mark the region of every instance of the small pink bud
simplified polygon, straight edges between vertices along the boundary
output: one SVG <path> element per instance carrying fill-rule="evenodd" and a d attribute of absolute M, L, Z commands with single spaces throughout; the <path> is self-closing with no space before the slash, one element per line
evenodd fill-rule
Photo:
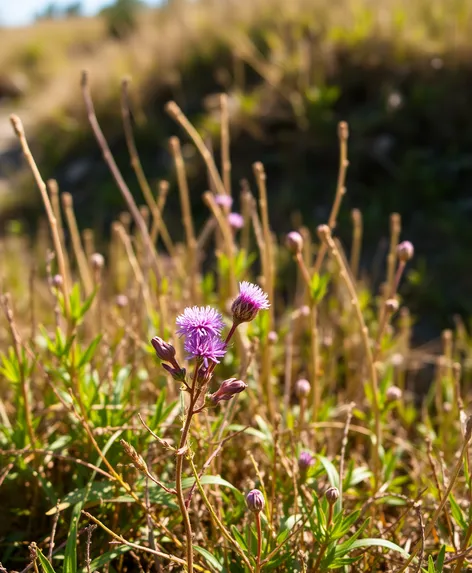
<path fill-rule="evenodd" d="M 306 397 L 310 394 L 311 388 L 309 381 L 305 379 L 299 379 L 295 384 L 295 393 L 297 397 Z"/>
<path fill-rule="evenodd" d="M 247 494 L 246 499 L 247 506 L 250 511 L 254 513 L 260 513 L 263 509 L 265 505 L 265 500 L 263 495 L 261 491 L 257 489 L 253 489 Z"/>
<path fill-rule="evenodd" d="M 414 248 L 413 244 L 409 241 L 404 241 L 397 245 L 397 254 L 399 261 L 406 262 L 412 259 L 414 255 Z"/>
<path fill-rule="evenodd" d="M 170 344 L 166 342 L 156 335 L 151 341 L 153 347 L 159 359 L 166 362 L 173 362 L 176 354 L 175 348 Z"/>
<path fill-rule="evenodd" d="M 247 384 L 240 380 L 235 378 L 231 378 L 224 381 L 216 392 L 210 396 L 210 400 L 213 405 L 217 405 L 221 401 L 226 401 L 231 399 L 235 395 L 242 392 L 247 388 Z"/>
<path fill-rule="evenodd" d="M 338 488 L 334 487 L 331 487 L 326 490 L 325 495 L 326 498 L 329 504 L 332 505 L 338 501 L 339 497 L 339 492 Z"/>
<path fill-rule="evenodd" d="M 294 254 L 298 254 L 302 252 L 303 246 L 303 238 L 301 234 L 295 231 L 293 231 L 287 234 L 285 242 L 288 250 Z"/>

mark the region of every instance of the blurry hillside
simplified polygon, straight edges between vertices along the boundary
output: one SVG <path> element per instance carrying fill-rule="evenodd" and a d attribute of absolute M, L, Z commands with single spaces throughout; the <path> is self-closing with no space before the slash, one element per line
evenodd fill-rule
<path fill-rule="evenodd" d="M 2 218 L 24 216 L 35 221 L 38 197 L 28 173 L 20 172 L 7 116 L 14 109 L 22 118 L 44 178 L 56 177 L 62 190 L 73 192 L 80 225 L 96 227 L 103 235 L 124 204 L 103 163 L 85 117 L 79 86 L 80 70 L 88 69 L 97 111 L 117 161 L 138 196 L 138 190 L 125 146 L 120 111 L 120 86 L 123 76 L 129 76 L 137 144 L 144 168 L 151 181 L 176 179 L 167 141 L 171 135 L 181 135 L 197 220 L 206 216 L 199 197 L 209 184 L 200 158 L 164 110 L 165 103 L 173 98 L 218 151 L 218 93 L 227 92 L 230 98 L 233 177 L 233 193 L 237 199 L 240 179 L 247 177 L 252 183 L 252 163 L 260 159 L 267 169 L 272 225 L 281 234 L 300 222 L 312 229 L 327 219 L 336 181 L 338 157 L 336 122 L 345 119 L 350 125 L 348 192 L 343 203 L 339 234 L 348 245 L 351 208 L 361 208 L 364 218 L 366 259 L 385 254 L 389 215 L 393 210 L 403 214 L 403 237 L 414 241 L 418 255 L 415 271 L 410 274 L 410 285 L 418 310 L 431 315 L 431 326 L 445 325 L 454 312 L 472 317 L 472 275 L 467 272 L 472 242 L 472 111 L 472 66 L 471 62 L 472 4 L 467 0 L 171 0 L 160 9 L 135 11 L 132 0 L 119 0 L 130 20 L 109 11 L 98 18 L 42 21 L 27 29 L 0 29 L 0 210 Z M 181 220 L 172 186 L 166 213 L 167 219 Z M 367 269 L 375 281 L 381 269 Z"/>

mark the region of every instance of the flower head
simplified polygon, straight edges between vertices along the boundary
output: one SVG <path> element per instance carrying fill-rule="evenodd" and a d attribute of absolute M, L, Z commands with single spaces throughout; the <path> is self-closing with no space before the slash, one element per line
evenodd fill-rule
<path fill-rule="evenodd" d="M 184 312 L 176 318 L 176 322 L 178 326 L 177 334 L 181 335 L 190 336 L 196 334 L 201 336 L 210 335 L 219 335 L 224 325 L 222 315 L 215 309 L 209 306 L 203 307 L 194 306 L 185 308 Z"/>
<path fill-rule="evenodd" d="M 238 296 L 234 301 L 231 308 L 233 315 L 233 319 L 234 323 L 238 324 L 251 321 L 255 318 L 259 310 L 269 309 L 270 305 L 268 301 L 268 295 L 257 285 L 244 281 L 240 285 L 240 292 Z"/>
<path fill-rule="evenodd" d="M 326 498 L 329 504 L 332 505 L 337 502 L 338 499 L 340 494 L 338 488 L 334 487 L 331 487 L 326 490 L 325 495 Z"/>
<path fill-rule="evenodd" d="M 220 338 L 218 334 L 209 333 L 207 334 L 201 334 L 195 331 L 195 332 L 188 334 L 185 339 L 184 348 L 190 357 L 203 359 L 205 366 L 211 361 L 215 363 L 219 363 L 219 359 L 225 355 L 227 347 L 224 341 Z"/>
<path fill-rule="evenodd" d="M 303 239 L 300 233 L 295 231 L 291 231 L 293 232 L 288 233 L 286 237 L 286 246 L 294 255 L 302 252 L 303 246 Z"/>
<path fill-rule="evenodd" d="M 217 404 L 221 401 L 227 401 L 237 394 L 242 392 L 247 388 L 247 384 L 241 380 L 235 378 L 231 378 L 224 381 L 216 392 L 210 396 L 210 400 L 213 405 Z"/>
<path fill-rule="evenodd" d="M 311 388 L 309 381 L 305 379 L 299 379 L 295 384 L 295 392 L 297 397 L 306 397 L 310 394 Z"/>
<path fill-rule="evenodd" d="M 298 465 L 301 472 L 306 472 L 314 463 L 314 459 L 313 457 L 310 453 L 306 451 L 302 451 L 299 456 L 298 461 Z"/>
<path fill-rule="evenodd" d="M 214 196 L 215 202 L 215 203 L 221 207 L 222 207 L 230 209 L 232 205 L 233 201 L 232 197 L 229 195 L 222 194 L 218 194 Z"/>
<path fill-rule="evenodd" d="M 265 504 L 265 500 L 263 495 L 261 491 L 257 489 L 252 489 L 246 496 L 246 502 L 249 510 L 255 513 L 259 513 L 263 509 Z"/>
<path fill-rule="evenodd" d="M 404 241 L 399 243 L 397 247 L 397 254 L 399 261 L 406 262 L 413 258 L 414 254 L 414 248 L 413 244 L 409 241 Z"/>
<path fill-rule="evenodd" d="M 241 229 L 244 225 L 244 218 L 239 213 L 233 212 L 228 215 L 228 222 L 232 229 L 237 230 Z"/>

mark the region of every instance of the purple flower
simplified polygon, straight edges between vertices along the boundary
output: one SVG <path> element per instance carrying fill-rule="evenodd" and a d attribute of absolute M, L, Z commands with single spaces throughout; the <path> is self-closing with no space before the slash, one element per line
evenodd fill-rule
<path fill-rule="evenodd" d="M 233 201 L 232 197 L 229 195 L 222 194 L 219 194 L 215 195 L 215 203 L 221 207 L 224 207 L 230 209 L 232 205 Z"/>
<path fill-rule="evenodd" d="M 188 336 L 196 334 L 203 336 L 208 335 L 219 335 L 224 325 L 222 315 L 216 310 L 209 306 L 205 307 L 199 307 L 195 306 L 185 308 L 184 312 L 176 318 L 176 323 L 179 327 L 176 334 Z"/>
<path fill-rule="evenodd" d="M 314 459 L 312 455 L 308 452 L 304 451 L 300 453 L 298 460 L 298 465 L 301 472 L 306 472 L 314 463 Z"/>
<path fill-rule="evenodd" d="M 207 366 L 209 360 L 215 363 L 219 363 L 219 359 L 225 355 L 227 347 L 224 341 L 220 338 L 218 334 L 209 333 L 207 334 L 195 331 L 186 335 L 184 344 L 184 348 L 190 357 L 203 359 L 205 366 Z"/>
<path fill-rule="evenodd" d="M 268 295 L 257 285 L 245 281 L 240 284 L 240 293 L 233 303 L 231 308 L 233 315 L 233 319 L 234 323 L 238 324 L 251 321 L 255 318 L 259 310 L 269 309 L 270 305 L 268 301 Z"/>
<path fill-rule="evenodd" d="M 237 230 L 241 229 L 244 225 L 244 218 L 239 213 L 233 212 L 228 215 L 228 222 L 232 229 Z"/>

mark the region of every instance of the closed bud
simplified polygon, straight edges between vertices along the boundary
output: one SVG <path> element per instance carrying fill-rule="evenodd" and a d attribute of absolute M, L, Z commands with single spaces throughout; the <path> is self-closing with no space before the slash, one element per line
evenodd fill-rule
<path fill-rule="evenodd" d="M 127 296 L 123 294 L 118 294 L 120 295 L 117 295 L 115 300 L 117 307 L 122 308 L 123 308 L 127 307 L 128 303 L 128 298 Z"/>
<path fill-rule="evenodd" d="M 159 359 L 166 362 L 173 362 L 176 354 L 175 348 L 170 344 L 166 342 L 158 336 L 154 336 L 151 341 L 153 347 Z"/>
<path fill-rule="evenodd" d="M 127 455 L 131 458 L 133 464 L 136 469 L 144 473 L 147 473 L 147 466 L 142 456 L 138 454 L 133 446 L 121 438 L 120 442 Z"/>
<path fill-rule="evenodd" d="M 176 368 L 169 365 L 170 364 L 163 363 L 162 366 L 172 377 L 175 381 L 182 382 L 184 382 L 186 377 L 186 369 L 184 368 Z"/>
<path fill-rule="evenodd" d="M 311 388 L 309 381 L 305 379 L 299 379 L 295 384 L 295 393 L 298 398 L 305 397 L 306 397 L 310 394 Z"/>
<path fill-rule="evenodd" d="M 276 344 L 278 341 L 278 334 L 274 331 L 270 331 L 268 334 L 268 342 L 271 344 Z"/>
<path fill-rule="evenodd" d="M 388 313 L 392 314 L 398 311 L 399 307 L 399 303 L 397 299 L 393 298 L 390 298 L 385 301 L 385 307 Z"/>
<path fill-rule="evenodd" d="M 246 499 L 247 507 L 251 512 L 258 513 L 262 511 L 265 505 L 264 497 L 261 491 L 257 489 L 253 489 L 247 494 Z"/>
<path fill-rule="evenodd" d="M 393 385 L 386 389 L 386 399 L 391 402 L 400 400 L 402 397 L 402 390 L 397 386 Z"/>
<path fill-rule="evenodd" d="M 220 387 L 214 394 L 210 395 L 210 401 L 213 405 L 217 405 L 221 401 L 227 401 L 237 394 L 242 392 L 247 388 L 247 384 L 240 380 L 235 378 L 231 378 L 226 380 L 222 383 Z"/>
<path fill-rule="evenodd" d="M 397 254 L 399 261 L 406 262 L 412 259 L 414 255 L 414 249 L 413 244 L 409 241 L 404 241 L 397 245 Z"/>
<path fill-rule="evenodd" d="M 329 504 L 332 505 L 336 503 L 339 498 L 339 492 L 338 488 L 334 487 L 331 487 L 326 490 L 325 495 L 326 498 Z"/>
<path fill-rule="evenodd" d="M 287 247 L 289 251 L 295 255 L 301 253 L 303 248 L 303 238 L 301 234 L 295 231 L 293 231 L 287 234 L 285 242 Z"/>
<path fill-rule="evenodd" d="M 95 270 L 99 270 L 103 268 L 105 261 L 103 255 L 99 253 L 93 253 L 91 256 L 90 261 L 92 266 Z"/>
<path fill-rule="evenodd" d="M 58 274 L 57 274 L 52 277 L 52 284 L 55 288 L 59 288 L 62 287 L 63 282 L 63 278 L 62 275 Z"/>
<path fill-rule="evenodd" d="M 329 226 L 325 224 L 322 224 L 317 227 L 317 232 L 318 236 L 321 240 L 325 240 L 327 238 L 331 235 L 331 231 Z"/>

